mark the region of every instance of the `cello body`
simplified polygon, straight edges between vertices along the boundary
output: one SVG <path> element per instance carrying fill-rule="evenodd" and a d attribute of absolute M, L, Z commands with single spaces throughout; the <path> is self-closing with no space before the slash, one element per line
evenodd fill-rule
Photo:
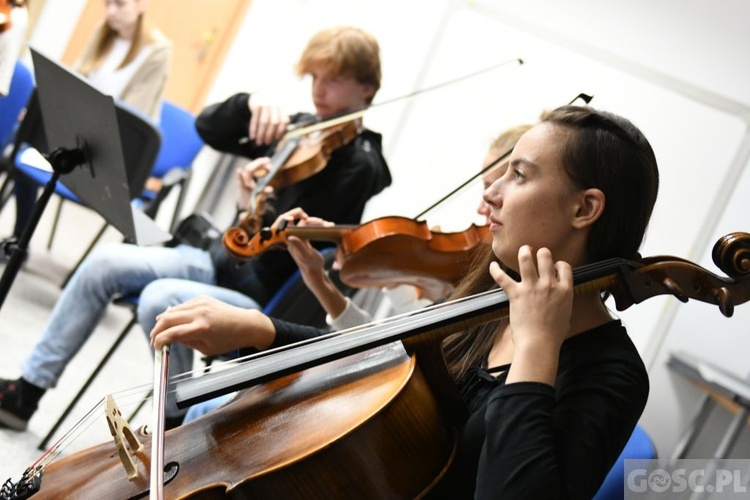
<path fill-rule="evenodd" d="M 180 467 L 164 486 L 164 498 L 306 498 L 369 498 L 378 499 L 418 497 L 440 478 L 449 464 L 455 447 L 456 428 L 441 416 L 438 402 L 414 356 L 408 356 L 400 342 L 391 344 L 319 366 L 238 392 L 233 399 L 220 408 L 165 434 L 165 469 Z M 145 437 L 143 451 L 138 453 L 138 478 L 128 481 L 112 443 L 105 443 L 69 456 L 48 466 L 42 477 L 41 489 L 33 498 L 45 499 L 76 498 L 142 498 L 148 495 L 149 437 Z"/>

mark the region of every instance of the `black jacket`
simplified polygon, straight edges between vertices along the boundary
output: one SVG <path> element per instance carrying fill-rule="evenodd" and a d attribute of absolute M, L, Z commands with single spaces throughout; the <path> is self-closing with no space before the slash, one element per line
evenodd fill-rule
<path fill-rule="evenodd" d="M 264 215 L 264 225 L 270 225 L 277 215 L 300 206 L 308 214 L 340 224 L 359 224 L 367 201 L 391 184 L 391 176 L 382 152 L 382 139 L 380 134 L 365 129 L 350 143 L 333 151 L 326 167 L 316 174 L 297 183 L 277 189 L 271 205 L 272 210 Z M 263 305 L 296 269 L 296 264 L 286 251 L 269 250 L 241 265 L 227 254 L 220 242 L 216 242 L 211 250 L 217 272 L 217 284 L 245 293 Z M 217 150 L 249 158 L 271 156 L 273 148 L 258 145 L 247 139 L 251 114 L 248 107 L 249 93 L 239 93 L 223 102 L 209 106 L 196 118 L 196 127 L 199 134 L 208 145 Z M 290 117 L 293 124 L 313 118 L 311 114 L 299 113 Z"/>

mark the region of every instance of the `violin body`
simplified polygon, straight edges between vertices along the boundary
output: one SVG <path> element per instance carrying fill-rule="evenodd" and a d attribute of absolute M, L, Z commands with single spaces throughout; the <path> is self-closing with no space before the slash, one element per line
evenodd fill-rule
<path fill-rule="evenodd" d="M 353 287 L 389 287 L 402 284 L 417 286 L 426 298 L 436 300 L 448 294 L 465 275 L 473 256 L 473 252 L 489 234 L 488 227 L 472 225 L 465 231 L 449 233 L 428 230 L 426 223 L 399 217 L 388 217 L 364 224 L 351 232 L 341 245 L 342 252 L 340 277 L 343 282 Z"/>
<path fill-rule="evenodd" d="M 269 185 L 277 188 L 297 183 L 318 173 L 327 165 L 333 151 L 347 144 L 356 138 L 359 133 L 358 127 L 353 120 L 342 124 L 330 127 L 310 136 L 298 140 L 292 152 L 270 181 Z"/>
<path fill-rule="evenodd" d="M 436 398 L 414 357 L 407 355 L 400 343 L 392 343 L 380 348 L 322 365 L 241 391 L 224 406 L 165 434 L 165 469 L 176 463 L 180 469 L 164 487 L 164 498 L 374 498 L 416 498 L 441 477 L 450 462 L 455 444 L 456 430 L 441 415 Z M 69 456 L 48 466 L 42 477 L 42 486 L 33 499 L 88 498 L 125 499 L 147 494 L 150 440 L 147 436 L 138 461 L 138 478 L 128 481 L 111 442 Z"/>
<path fill-rule="evenodd" d="M 260 217 L 265 210 L 266 198 L 264 191 L 267 186 L 278 188 L 297 183 L 311 177 L 321 171 L 328 163 L 333 151 L 347 144 L 356 138 L 360 131 L 355 119 L 345 122 L 330 126 L 321 130 L 315 125 L 288 133 L 277 146 L 271 161 L 271 169 L 256 180 L 256 186 L 251 196 L 251 203 L 243 220 L 239 222 L 239 227 L 247 234 L 247 238 L 256 233 L 261 229 Z M 296 135 L 308 128 L 314 129 L 309 135 Z"/>

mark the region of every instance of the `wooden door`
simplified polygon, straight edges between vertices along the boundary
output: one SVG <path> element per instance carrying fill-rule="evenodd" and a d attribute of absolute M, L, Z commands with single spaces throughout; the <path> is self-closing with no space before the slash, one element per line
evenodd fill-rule
<path fill-rule="evenodd" d="M 201 110 L 208 92 L 252 0 L 149 0 L 148 14 L 152 24 L 160 29 L 173 43 L 172 65 L 165 91 L 165 98 L 196 113 Z M 73 66 L 79 59 L 91 35 L 104 17 L 104 0 L 88 0 L 62 58 L 63 63 Z"/>

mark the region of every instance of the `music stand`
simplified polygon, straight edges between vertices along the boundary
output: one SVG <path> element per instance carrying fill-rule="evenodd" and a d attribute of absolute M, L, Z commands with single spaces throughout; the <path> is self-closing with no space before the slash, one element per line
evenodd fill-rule
<path fill-rule="evenodd" d="M 9 261 L 0 280 L 0 303 L 1 307 L 26 255 L 29 242 L 60 177 L 64 175 L 64 183 L 83 203 L 97 212 L 128 239 L 138 245 L 149 245 L 167 241 L 172 237 L 141 211 L 132 207 L 127 176 L 113 98 L 98 91 L 82 78 L 31 48 L 41 112 L 49 146 L 52 151 L 47 159 L 52 166 L 53 174 L 36 203 L 32 216 L 17 244 L 12 248 Z"/>

